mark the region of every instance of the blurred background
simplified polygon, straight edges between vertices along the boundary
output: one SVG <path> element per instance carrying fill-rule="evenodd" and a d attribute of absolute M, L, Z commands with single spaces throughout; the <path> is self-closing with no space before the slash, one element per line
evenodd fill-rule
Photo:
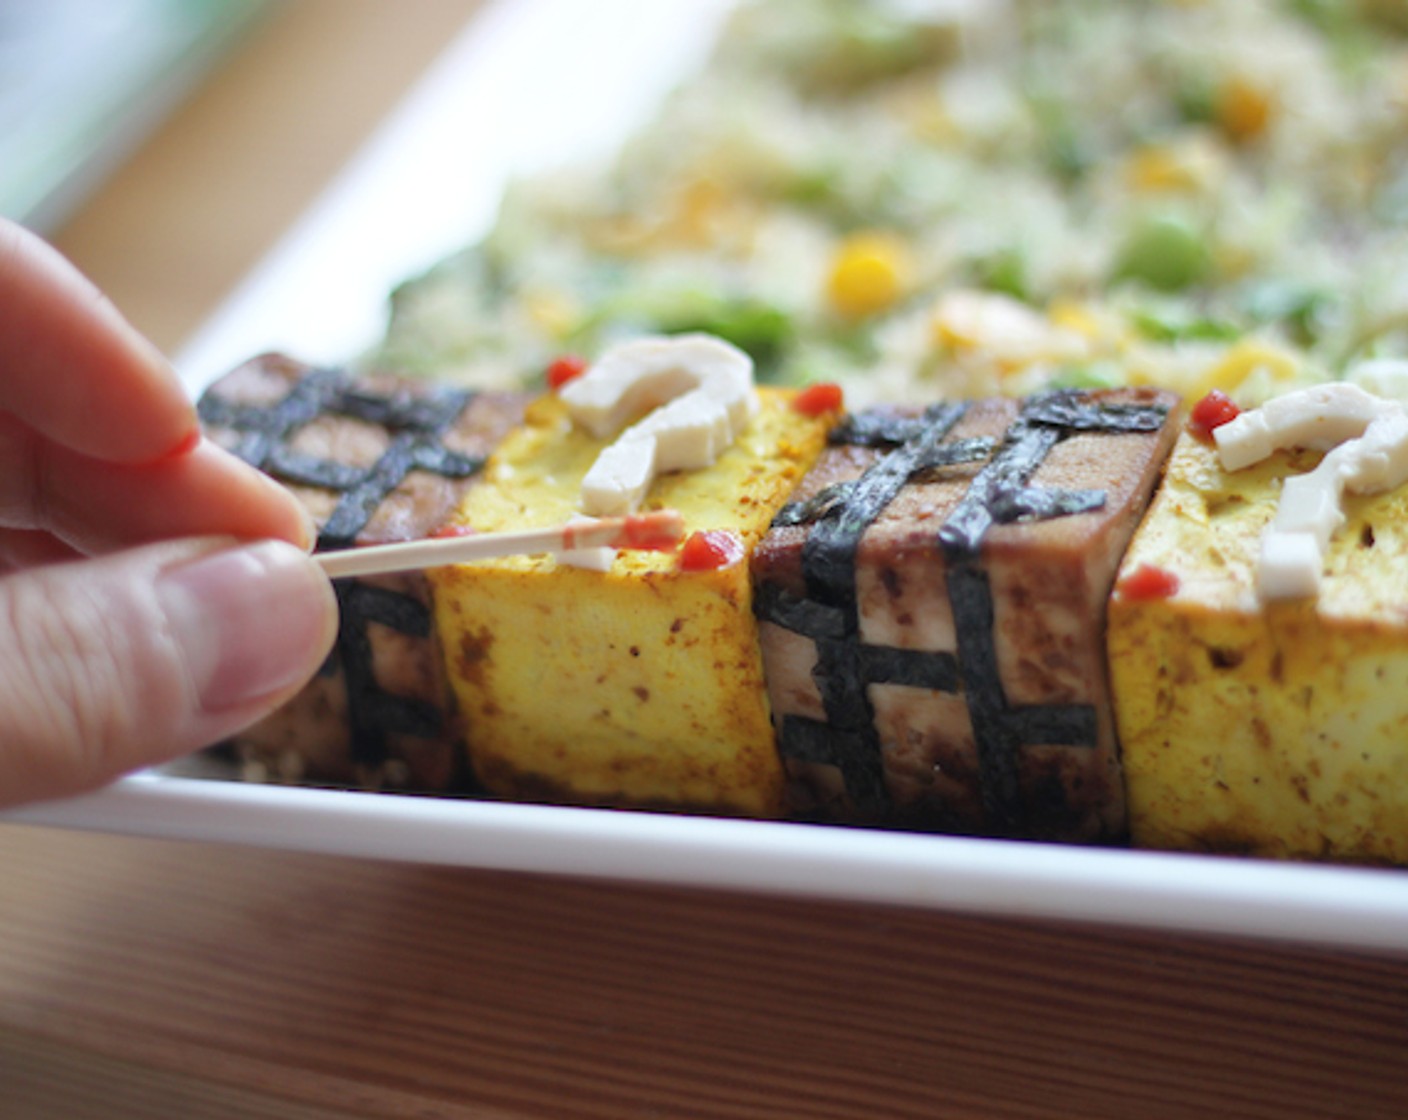
<path fill-rule="evenodd" d="M 157 124 L 217 58 L 259 17 L 267 2 L 261 0 L 0 0 L 0 212 L 44 233 L 56 226 L 104 173 Z"/>
<path fill-rule="evenodd" d="M 0 0 L 0 213 L 42 232 L 106 290 L 136 324 L 166 350 L 176 350 L 313 200 L 476 11 L 479 0 L 36 0 Z"/>

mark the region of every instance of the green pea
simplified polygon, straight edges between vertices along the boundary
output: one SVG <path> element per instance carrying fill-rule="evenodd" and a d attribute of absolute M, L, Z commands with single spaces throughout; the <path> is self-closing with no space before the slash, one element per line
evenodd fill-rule
<path fill-rule="evenodd" d="M 1051 387 L 1058 388 L 1085 389 L 1104 389 L 1120 387 L 1125 384 L 1123 367 L 1114 361 L 1096 361 L 1085 365 L 1066 366 L 1059 370 L 1053 378 Z"/>
<path fill-rule="evenodd" d="M 1241 303 L 1246 314 L 1258 323 L 1280 323 L 1298 346 L 1313 346 L 1326 328 L 1334 309 L 1334 300 L 1330 293 L 1296 281 L 1271 278 L 1258 281 L 1248 286 L 1242 294 Z"/>
<path fill-rule="evenodd" d="M 1007 248 L 977 262 L 975 271 L 979 283 L 989 290 L 1006 294 L 1020 300 L 1028 300 L 1030 293 L 1027 280 L 1027 262 L 1019 248 Z"/>
<path fill-rule="evenodd" d="M 1133 230 L 1123 246 L 1116 272 L 1117 278 L 1139 282 L 1163 291 L 1177 291 L 1188 287 L 1206 278 L 1211 268 L 1212 260 L 1210 249 L 1200 232 L 1185 219 L 1172 213 L 1146 216 Z"/>
<path fill-rule="evenodd" d="M 1245 332 L 1242 327 L 1231 321 L 1193 313 L 1189 308 L 1177 304 L 1166 306 L 1148 306 L 1135 308 L 1130 311 L 1131 322 L 1143 337 L 1159 342 L 1170 343 L 1184 340 L 1233 341 Z"/>

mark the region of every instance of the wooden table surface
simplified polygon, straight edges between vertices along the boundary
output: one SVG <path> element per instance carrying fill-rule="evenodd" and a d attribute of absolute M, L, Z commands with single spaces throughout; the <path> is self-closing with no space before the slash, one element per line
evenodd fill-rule
<path fill-rule="evenodd" d="M 1402 1118 L 1408 1115 L 1408 957 L 662 888 L 644 888 L 5 826 L 0 838 L 0 1117 L 477 1118 L 757 1117 L 1150 1120 L 1232 1117 Z M 471 0 L 287 0 L 54 238 L 162 345 L 175 349 L 297 214 L 476 6 Z"/>

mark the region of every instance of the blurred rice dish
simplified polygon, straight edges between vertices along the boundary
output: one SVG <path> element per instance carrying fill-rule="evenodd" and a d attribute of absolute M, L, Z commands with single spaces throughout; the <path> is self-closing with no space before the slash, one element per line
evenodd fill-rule
<path fill-rule="evenodd" d="M 389 333 L 371 364 L 484 387 L 535 386 L 560 354 L 593 355 L 623 335 L 708 330 L 748 350 L 765 382 L 842 382 L 851 404 L 1029 393 L 1045 387 L 1156 384 L 1192 397 L 1218 386 L 1246 405 L 1298 384 L 1350 376 L 1394 397 L 1408 392 L 1408 6 L 1393 0 L 753 0 L 736 11 L 709 62 L 604 166 L 574 167 L 514 184 L 487 236 L 394 292 Z"/>

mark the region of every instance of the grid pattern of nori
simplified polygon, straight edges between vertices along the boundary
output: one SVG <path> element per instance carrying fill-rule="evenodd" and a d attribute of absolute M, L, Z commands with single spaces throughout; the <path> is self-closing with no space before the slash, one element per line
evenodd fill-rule
<path fill-rule="evenodd" d="M 199 416 L 207 426 L 224 428 L 239 435 L 231 450 L 242 459 L 284 483 L 324 488 L 341 496 L 319 534 L 319 551 L 350 548 L 377 509 L 413 469 L 453 479 L 467 478 L 482 468 L 483 460 L 454 452 L 443 445 L 443 437 L 473 398 L 472 391 L 434 386 L 421 396 L 402 392 L 376 393 L 352 384 L 346 370 L 328 368 L 311 371 L 295 382 L 286 396 L 272 406 L 244 405 L 207 393 L 199 403 Z M 419 639 L 429 639 L 432 622 L 426 605 L 413 597 L 353 578 L 334 581 L 340 609 L 339 634 L 323 674 L 342 670 L 346 686 L 353 762 L 375 770 L 389 759 L 389 736 L 396 733 L 434 739 L 443 733 L 443 714 L 433 705 L 386 692 L 375 680 L 368 627 L 372 622 Z M 345 416 L 386 428 L 391 438 L 385 451 L 373 465 L 364 467 L 298 454 L 289 447 L 300 430 L 320 416 Z"/>
<path fill-rule="evenodd" d="M 1088 705 L 1010 705 L 997 665 L 992 594 L 981 559 L 981 543 L 992 526 L 1022 520 L 1048 519 L 1102 508 L 1105 492 L 1029 486 L 1030 478 L 1056 443 L 1079 432 L 1157 432 L 1168 415 L 1163 407 L 1108 404 L 1068 390 L 1030 397 L 1000 442 L 948 439 L 968 406 L 941 404 L 912 419 L 873 413 L 855 416 L 835 431 L 831 442 L 887 449 L 857 480 L 825 489 L 809 501 L 784 507 L 774 524 L 810 524 L 801 554 L 807 596 L 802 600 L 767 585 L 756 599 L 759 617 L 811 638 L 817 649 L 816 679 L 826 713 L 825 722 L 785 714 L 778 729 L 783 756 L 838 767 L 854 806 L 866 816 L 881 816 L 888 805 L 880 743 L 866 689 L 873 683 L 890 683 L 964 694 L 973 726 L 985 814 L 991 831 L 1021 835 L 1025 815 L 1019 783 L 1020 751 L 1026 745 L 1095 746 L 1097 733 L 1096 712 Z M 957 653 L 916 651 L 860 644 L 855 558 L 863 534 L 907 484 L 923 474 L 990 456 L 938 533 L 958 641 Z"/>

